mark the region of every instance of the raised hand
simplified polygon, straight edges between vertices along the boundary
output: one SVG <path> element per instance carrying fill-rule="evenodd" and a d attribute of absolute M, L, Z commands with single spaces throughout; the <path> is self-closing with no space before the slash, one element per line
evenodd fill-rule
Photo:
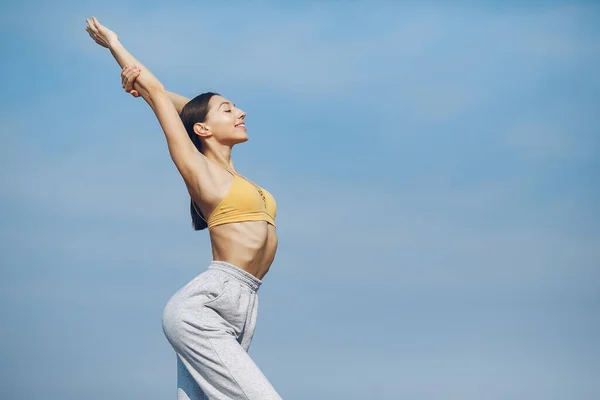
<path fill-rule="evenodd" d="M 85 29 L 93 40 L 98 44 L 109 49 L 117 62 L 124 69 L 121 74 L 122 78 L 122 87 L 135 97 L 143 97 L 147 102 L 151 102 L 152 95 L 156 95 L 160 96 L 165 95 L 164 87 L 156 77 L 145 67 L 132 56 L 119 41 L 116 33 L 104 26 L 94 17 L 85 20 L 89 24 Z"/>
<path fill-rule="evenodd" d="M 140 96 L 139 92 L 132 88 L 137 78 L 140 76 L 141 70 L 138 66 L 127 66 L 122 69 L 121 75 L 122 81 L 122 86 L 126 92 L 131 94 L 136 98 Z"/>
<path fill-rule="evenodd" d="M 102 47 L 110 48 L 113 42 L 118 42 L 118 38 L 117 34 L 108 28 L 100 24 L 96 18 L 92 17 L 91 19 L 85 19 L 88 25 L 85 29 L 93 40 Z"/>

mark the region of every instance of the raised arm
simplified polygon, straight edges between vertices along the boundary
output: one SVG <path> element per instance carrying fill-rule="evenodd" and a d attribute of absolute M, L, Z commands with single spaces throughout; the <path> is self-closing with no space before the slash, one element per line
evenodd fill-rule
<path fill-rule="evenodd" d="M 127 66 L 123 68 L 121 73 L 122 79 L 122 86 L 126 92 L 131 94 L 135 97 L 139 97 L 140 95 L 138 91 L 133 88 L 135 81 L 140 75 L 140 69 L 135 66 Z M 167 95 L 180 115 L 183 108 L 190 100 L 190 99 L 180 95 L 173 92 L 166 91 Z"/>
<path fill-rule="evenodd" d="M 189 188 L 196 187 L 199 178 L 208 168 L 206 159 L 196 148 L 188 136 L 174 103 L 177 102 L 182 103 L 186 99 L 182 96 L 177 95 L 176 101 L 172 102 L 160 81 L 145 67 L 128 52 L 118 39 L 117 35 L 109 29 L 99 23 L 93 16 L 85 29 L 98 44 L 109 49 L 114 57 L 121 67 L 128 65 L 137 65 L 140 69 L 139 75 L 135 81 L 133 88 L 143 97 L 153 110 L 164 132 L 171 157 Z"/>
<path fill-rule="evenodd" d="M 186 104 L 190 101 L 190 99 L 181 95 L 171 92 L 167 91 L 166 93 L 171 101 L 175 107 L 178 113 L 181 113 L 181 111 Z"/>

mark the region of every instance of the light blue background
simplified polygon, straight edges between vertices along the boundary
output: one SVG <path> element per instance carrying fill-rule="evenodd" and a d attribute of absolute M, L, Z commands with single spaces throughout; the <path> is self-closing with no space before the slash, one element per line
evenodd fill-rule
<path fill-rule="evenodd" d="M 162 132 L 147 104 L 122 92 L 118 67 L 107 51 L 94 44 L 83 29 L 91 14 L 120 34 L 121 41 L 173 91 L 191 97 L 208 90 L 218 91 L 246 111 L 250 140 L 233 151 L 237 169 L 269 190 L 278 201 L 279 253 L 260 290 L 259 322 L 250 353 L 284 399 L 477 399 L 600 399 L 600 138 L 600 8 L 596 2 L 412 2 L 331 0 L 327 2 L 166 2 L 20 1 L 1 5 L 0 196 L 0 399 L 175 399 L 175 356 L 161 329 L 161 311 L 172 293 L 205 269 L 211 257 L 207 234 L 191 230 L 186 189 L 169 157 Z"/>

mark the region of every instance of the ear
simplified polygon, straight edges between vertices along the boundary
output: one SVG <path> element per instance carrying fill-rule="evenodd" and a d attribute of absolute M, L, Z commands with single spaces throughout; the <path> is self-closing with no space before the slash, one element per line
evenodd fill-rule
<path fill-rule="evenodd" d="M 207 125 L 203 123 L 195 123 L 193 127 L 194 133 L 204 138 L 211 136 L 210 127 Z"/>

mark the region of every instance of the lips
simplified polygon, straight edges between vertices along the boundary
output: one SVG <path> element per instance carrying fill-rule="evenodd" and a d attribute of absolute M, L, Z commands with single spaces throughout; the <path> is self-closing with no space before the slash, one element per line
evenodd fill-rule
<path fill-rule="evenodd" d="M 243 122 L 236 124 L 235 127 L 241 127 L 245 128 L 245 123 Z"/>

